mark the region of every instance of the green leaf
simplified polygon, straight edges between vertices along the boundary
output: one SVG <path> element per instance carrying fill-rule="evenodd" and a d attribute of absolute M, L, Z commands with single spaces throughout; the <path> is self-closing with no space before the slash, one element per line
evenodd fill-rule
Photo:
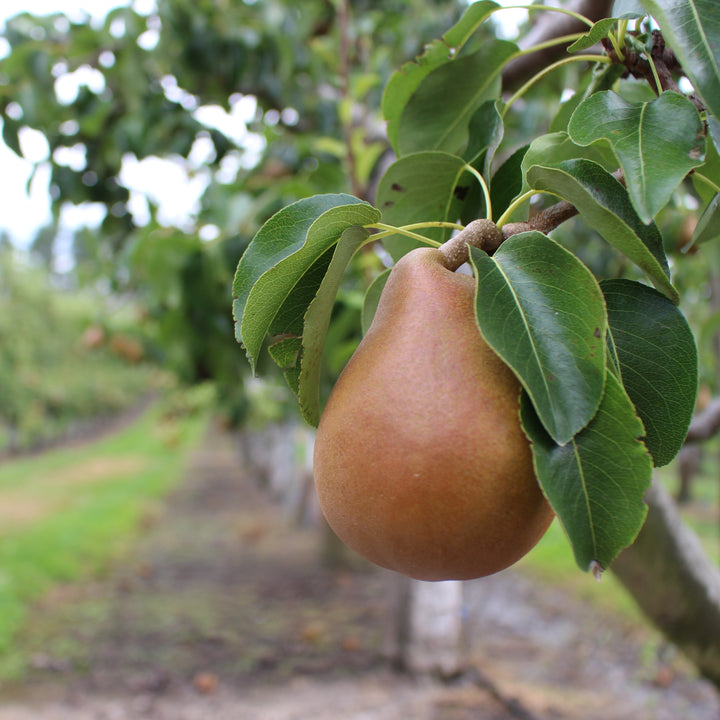
<path fill-rule="evenodd" d="M 521 192 L 523 183 L 522 161 L 530 146 L 526 145 L 519 148 L 503 162 L 492 177 L 490 187 L 493 216 L 497 220 L 510 204 L 515 197 Z M 468 224 L 469 220 L 463 222 Z"/>
<path fill-rule="evenodd" d="M 606 347 L 605 336 L 607 325 L 604 303 L 600 289 L 592 274 L 575 256 L 540 232 L 528 232 L 513 236 L 504 242 L 492 257 L 475 248 L 471 248 L 471 260 L 477 280 L 476 303 L 476 319 L 483 337 L 513 370 L 530 396 L 543 424 L 557 443 L 565 444 L 593 418 L 602 397 L 605 380 Z"/>
<path fill-rule="evenodd" d="M 717 149 L 720 142 L 720 124 L 714 117 L 708 117 L 708 124 L 709 136 L 706 148 L 705 161 L 691 176 L 694 188 L 701 200 L 706 204 L 710 203 L 716 193 L 713 185 L 720 186 L 720 154 Z"/>
<path fill-rule="evenodd" d="M 483 162 L 480 171 L 483 177 L 489 177 L 494 155 L 502 140 L 504 132 L 503 120 L 498 109 L 498 102 L 494 100 L 488 100 L 482 104 L 470 119 L 469 128 L 469 143 L 463 156 L 467 163 L 474 164 L 482 157 Z"/>
<path fill-rule="evenodd" d="M 582 92 L 578 91 L 566 100 L 561 103 L 548 128 L 548 133 L 553 134 L 559 132 L 565 132 L 573 112 L 583 100 L 586 95 Z"/>
<path fill-rule="evenodd" d="M 18 132 L 22 126 L 21 123 L 6 116 L 2 117 L 2 138 L 5 143 L 18 157 L 23 158 L 23 154 L 20 145 Z"/>
<path fill-rule="evenodd" d="M 636 78 L 621 78 L 612 89 L 627 101 L 633 104 L 649 102 L 653 101 L 657 96 L 651 85 L 647 81 L 634 79 Z"/>
<path fill-rule="evenodd" d="M 573 143 L 566 131 L 556 131 L 537 137 L 532 141 L 521 159 L 521 167 L 522 185 L 517 195 L 523 194 L 532 188 L 527 179 L 528 169 L 534 165 L 549 165 L 566 159 L 583 158 L 591 159 L 606 167 L 610 167 L 608 161 L 612 162 L 612 167 L 616 167 L 616 161 L 611 151 L 597 146 L 583 147 Z M 529 202 L 516 209 L 507 221 L 522 221 L 527 219 Z"/>
<path fill-rule="evenodd" d="M 710 113 L 720 118 L 720 4 L 715 0 L 685 0 L 681 2 L 674 0 L 641 0 L 644 7 L 658 22 L 664 38 L 675 54 Z"/>
<path fill-rule="evenodd" d="M 630 280 L 605 280 L 601 285 L 606 301 L 610 331 L 609 339 L 618 362 L 622 382 L 645 428 L 645 443 L 653 458 L 655 466 L 665 465 L 673 459 L 683 444 L 694 411 L 698 382 L 698 360 L 695 340 L 686 320 L 680 310 L 664 296 L 651 288 Z"/>
<path fill-rule="evenodd" d="M 339 241 L 341 235 L 349 226 L 370 224 L 379 220 L 379 212 L 370 205 L 351 196 L 341 194 L 315 196 L 297 202 L 285 208 L 269 219 L 257 233 L 240 260 L 233 284 L 233 306 L 237 337 L 244 344 L 251 366 L 255 367 L 264 338 L 272 324 L 276 332 L 281 332 L 274 320 L 300 281 L 323 255 Z M 289 319 L 286 324 L 294 329 L 293 321 Z"/>
<path fill-rule="evenodd" d="M 461 155 L 467 149 L 469 135 L 468 127 L 473 116 L 484 101 L 498 98 L 500 87 L 500 74 L 505 64 L 517 53 L 518 49 L 514 43 L 500 40 L 486 40 L 479 49 L 470 55 L 459 57 L 434 69 L 424 77 L 401 112 L 398 128 L 397 151 L 400 156 L 425 150 L 438 150 Z"/>
<path fill-rule="evenodd" d="M 583 159 L 563 162 L 555 166 L 535 166 L 528 169 L 527 180 L 533 188 L 551 192 L 573 204 L 588 223 L 610 243 L 643 269 L 654 285 L 674 302 L 678 302 L 678 293 L 670 281 L 668 264 L 664 252 L 662 238 L 655 224 L 645 225 L 637 215 L 622 184 L 596 163 Z"/>
<path fill-rule="evenodd" d="M 620 18 L 635 19 L 643 17 L 646 13 L 643 8 L 639 0 L 615 0 L 612 10 L 611 15 L 616 18 Z"/>
<path fill-rule="evenodd" d="M 284 372 L 285 378 L 289 386 L 296 395 L 299 390 L 299 360 L 302 349 L 302 338 L 299 336 L 295 337 L 290 337 L 281 339 L 268 347 L 269 354 L 275 362 Z"/>
<path fill-rule="evenodd" d="M 719 144 L 720 146 L 720 120 L 712 116 L 708 116 L 707 121 L 708 129 L 710 138 L 712 142 L 710 144 L 716 149 Z"/>
<path fill-rule="evenodd" d="M 557 445 L 545 431 L 525 395 L 521 404 L 521 416 L 524 429 L 531 441 L 538 481 L 557 515 L 571 543 L 577 564 L 582 570 L 588 570 L 597 562 L 603 569 L 607 569 L 620 550 L 632 543 L 643 524 L 647 509 L 643 502 L 643 496 L 650 483 L 652 468 L 651 459 L 644 445 L 638 439 L 643 433 L 643 425 L 635 414 L 633 406 L 617 379 L 612 374 L 608 374 L 602 402 L 592 421 L 565 446 Z"/>
<path fill-rule="evenodd" d="M 529 169 L 534 165 L 555 165 L 565 160 L 580 159 L 592 160 L 606 169 L 611 170 L 616 167 L 616 161 L 612 152 L 608 149 L 599 145 L 593 145 L 586 147 L 574 143 L 565 131 L 559 131 L 540 136 L 533 140 L 522 162 L 523 177 L 526 178 Z M 522 191 L 530 190 L 531 186 L 526 179 Z"/>
<path fill-rule="evenodd" d="M 391 269 L 387 269 L 375 278 L 368 288 L 364 298 L 361 316 L 361 331 L 363 335 L 366 334 L 374 318 L 376 312 L 380 297 L 390 275 Z"/>
<path fill-rule="evenodd" d="M 428 221 L 455 221 L 459 215 L 462 202 L 476 180 L 466 173 L 466 163 L 459 157 L 445 153 L 432 151 L 412 154 L 399 159 L 389 167 L 378 184 L 376 203 L 382 212 L 383 222 L 396 226 Z M 384 239 L 383 243 L 396 258 L 412 247 L 417 247 L 419 243 L 394 235 L 391 242 Z M 429 229 L 421 233 L 441 243 L 450 237 L 451 229 Z M 402 248 L 399 255 L 391 249 L 392 243 Z"/>
<path fill-rule="evenodd" d="M 259 278 L 276 264 L 301 248 L 305 242 L 307 231 L 315 220 L 327 210 L 334 207 L 362 201 L 345 194 L 328 194 L 305 198 L 285 207 L 266 221 L 257 233 L 240 259 L 233 282 L 234 312 L 237 325 L 238 340 L 242 341 L 239 333 L 246 303 L 251 290 Z"/>
<path fill-rule="evenodd" d="M 717 239 L 720 235 L 720 195 L 715 195 L 703 212 L 694 231 L 691 245 L 698 244 Z"/>
<path fill-rule="evenodd" d="M 578 106 L 588 97 L 596 93 L 612 89 L 617 89 L 622 81 L 621 78 L 626 68 L 618 63 L 597 63 L 590 76 L 581 79 L 582 84 L 572 96 L 560 105 L 548 128 L 550 134 L 560 131 L 566 131 L 572 115 Z M 574 157 L 583 157 L 595 160 L 607 168 L 613 170 L 617 168 L 617 161 L 611 149 L 603 144 L 597 144 L 589 147 L 583 148 L 584 152 L 578 152 Z M 588 153 L 589 149 L 595 151 L 597 157 L 591 157 Z M 649 89 L 646 83 L 635 81 L 636 86 L 643 84 Z"/>
<path fill-rule="evenodd" d="M 357 249 L 364 243 L 369 235 L 369 231 L 356 225 L 344 230 L 335 250 L 330 263 L 315 296 L 305 314 L 298 388 L 298 397 L 302 415 L 309 424 L 317 427 L 320 417 L 320 395 L 319 390 L 322 353 L 334 303 L 345 271 Z"/>
<path fill-rule="evenodd" d="M 468 164 L 475 168 L 482 177 L 489 181 L 493 161 L 497 150 L 503 138 L 504 128 L 502 118 L 498 110 L 498 101 L 490 100 L 482 104 L 471 119 L 469 127 L 469 144 L 464 154 L 464 158 Z M 462 200 L 460 220 L 464 225 L 480 217 L 487 217 L 487 212 L 485 196 L 479 182 L 473 181 L 469 187 L 469 191 Z"/>
<path fill-rule="evenodd" d="M 612 18 L 604 18 L 594 23 L 590 30 L 584 35 L 568 47 L 568 52 L 573 53 L 587 49 L 595 45 L 608 35 L 610 30 L 614 27 L 616 20 Z"/>
<path fill-rule="evenodd" d="M 286 380 L 293 391 L 298 395 L 303 347 L 303 338 L 305 323 L 305 315 L 308 307 L 313 300 L 326 274 L 333 255 L 333 246 L 327 250 L 309 267 L 305 271 L 300 281 L 291 289 L 278 309 L 267 331 L 271 338 L 280 338 L 268 347 L 269 353 L 278 366 L 283 369 Z"/>
<path fill-rule="evenodd" d="M 398 155 L 398 139 L 401 114 L 410 98 L 425 77 L 434 69 L 453 60 L 478 27 L 500 6 L 496 3 L 489 0 L 482 0 L 469 6 L 462 17 L 440 40 L 436 40 L 429 44 L 422 55 L 413 62 L 407 63 L 390 78 L 383 93 L 382 108 L 387 124 L 388 139 Z"/>
<path fill-rule="evenodd" d="M 690 170 L 702 164 L 705 150 L 704 127 L 699 114 L 692 102 L 679 93 L 666 92 L 649 102 L 631 103 L 612 90 L 593 94 L 581 103 L 572 115 L 568 128 L 569 134 L 573 141 L 584 146 L 600 141 L 607 141 L 612 147 L 622 168 L 633 205 L 643 222 L 649 223 L 668 202 L 673 192 Z"/>

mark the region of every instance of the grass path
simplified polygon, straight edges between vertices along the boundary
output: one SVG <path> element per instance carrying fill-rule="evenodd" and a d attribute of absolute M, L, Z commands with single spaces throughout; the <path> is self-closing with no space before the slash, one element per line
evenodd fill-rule
<path fill-rule="evenodd" d="M 170 419 L 162 416 L 160 406 L 153 406 L 129 426 L 96 442 L 68 447 L 0 464 L 0 659 L 0 674 L 10 673 L 17 660 L 12 651 L 14 636 L 23 622 L 29 604 L 54 584 L 95 575 L 121 554 L 135 534 L 140 519 L 155 500 L 163 495 L 180 480 L 189 453 L 201 439 L 208 418 L 200 416 Z"/>
<path fill-rule="evenodd" d="M 0 720 L 126 720 L 479 720 L 577 720 L 717 720 L 720 707 L 716 694 L 641 631 L 615 621 L 562 588 L 536 582 L 516 569 L 466 584 L 468 664 L 478 672 L 454 684 L 393 674 L 383 659 L 386 616 L 391 606 L 387 573 L 372 568 L 334 572 L 321 567 L 317 529 L 294 525 L 258 480 L 247 472 L 237 438 L 217 432 L 213 425 L 186 461 L 181 480 L 144 517 L 143 530 L 102 575 L 54 585 L 33 603 L 17 645 L 30 665 L 21 681 L 0 685 Z"/>

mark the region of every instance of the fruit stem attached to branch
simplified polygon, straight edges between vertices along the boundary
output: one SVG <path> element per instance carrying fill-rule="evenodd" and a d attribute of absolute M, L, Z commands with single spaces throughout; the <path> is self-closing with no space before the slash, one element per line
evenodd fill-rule
<path fill-rule="evenodd" d="M 562 200 L 544 209 L 526 221 L 510 223 L 503 223 L 503 219 L 511 215 L 515 208 L 523 202 L 529 200 L 536 191 L 531 190 L 518 198 L 510 205 L 498 222 L 501 228 L 503 241 L 516 234 L 529 231 L 538 231 L 547 234 L 566 221 L 578 214 L 577 208 L 569 202 Z M 621 184 L 625 184 L 624 174 L 620 168 L 610 174 Z"/>
<path fill-rule="evenodd" d="M 536 230 L 541 232 L 547 234 L 554 229 L 567 220 L 578 214 L 577 209 L 569 202 L 562 200 L 546 208 L 525 222 L 518 222 L 505 224 L 502 229 L 503 241 L 513 235 L 523 232 Z"/>
<path fill-rule="evenodd" d="M 439 248 L 445 259 L 444 265 L 447 269 L 454 271 L 469 260 L 469 251 L 468 246 L 476 247 L 490 254 L 497 250 L 503 239 L 502 234 L 495 223 L 487 219 L 480 219 L 470 222 L 466 227 L 443 244 Z"/>

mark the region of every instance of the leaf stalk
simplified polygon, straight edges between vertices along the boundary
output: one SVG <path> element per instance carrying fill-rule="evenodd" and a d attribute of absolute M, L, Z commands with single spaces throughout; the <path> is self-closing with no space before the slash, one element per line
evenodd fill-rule
<path fill-rule="evenodd" d="M 465 169 L 477 179 L 481 187 L 484 199 L 486 211 L 486 219 L 492 220 L 492 208 L 490 191 L 486 182 L 481 173 L 479 173 L 471 164 L 466 164 Z"/>
<path fill-rule="evenodd" d="M 426 222 L 416 223 L 398 227 L 383 223 L 375 223 L 363 226 L 369 230 L 377 230 L 381 231 L 371 235 L 369 239 L 373 241 L 396 234 L 402 235 L 421 242 L 427 245 L 435 247 L 440 247 L 441 243 L 413 231 L 417 229 L 436 228 L 445 228 L 458 230 L 462 230 L 463 226 L 459 224 L 440 221 L 430 221 Z"/>
<path fill-rule="evenodd" d="M 510 107 L 528 91 L 535 83 L 554 70 L 562 66 L 575 62 L 595 62 L 608 64 L 613 61 L 605 55 L 600 55 L 586 54 L 563 59 L 549 65 L 537 73 L 519 88 L 507 101 L 502 111 L 501 116 L 503 120 Z"/>
<path fill-rule="evenodd" d="M 529 12 L 539 11 L 556 12 L 570 16 L 576 19 L 592 28 L 594 24 L 592 20 L 577 12 L 566 8 L 542 5 L 543 4 L 520 4 L 522 5 L 505 6 L 493 11 L 494 12 L 502 10 L 519 9 L 523 9 Z"/>
<path fill-rule="evenodd" d="M 703 174 L 696 171 L 693 171 L 692 175 L 700 181 L 712 189 L 715 193 L 720 194 L 720 186 Z"/>
<path fill-rule="evenodd" d="M 513 59 L 534 53 L 557 45 L 566 44 L 571 44 L 581 38 L 584 37 L 585 33 L 574 33 L 567 35 L 556 37 L 532 46 L 519 52 L 514 55 Z"/>

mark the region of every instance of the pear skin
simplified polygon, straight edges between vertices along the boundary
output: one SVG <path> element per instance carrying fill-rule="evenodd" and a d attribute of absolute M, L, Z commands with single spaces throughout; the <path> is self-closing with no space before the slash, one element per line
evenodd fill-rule
<path fill-rule="evenodd" d="M 422 247 L 405 255 L 394 267 L 385 286 L 373 322 L 334 387 L 320 420 L 314 450 L 314 477 L 321 508 L 332 529 L 351 548 L 378 565 L 422 580 L 471 579 L 495 573 L 516 562 L 538 542 L 552 521 L 553 513 L 537 484 L 529 442 L 519 423 L 519 384 L 513 373 L 484 341 L 475 322 L 473 278 L 447 269 L 441 251 Z"/>

